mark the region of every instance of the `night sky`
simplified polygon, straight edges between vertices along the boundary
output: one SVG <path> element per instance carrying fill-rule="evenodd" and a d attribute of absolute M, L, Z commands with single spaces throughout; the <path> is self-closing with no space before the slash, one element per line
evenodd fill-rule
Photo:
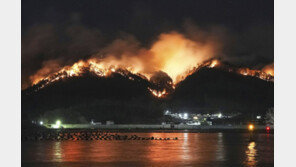
<path fill-rule="evenodd" d="M 138 0 L 67 0 L 22 0 L 22 83 L 26 82 L 29 76 L 42 67 L 43 62 L 57 59 L 66 65 L 88 57 L 106 46 L 114 40 L 123 36 L 131 36 L 139 42 L 142 47 L 148 48 L 158 35 L 166 32 L 175 31 L 186 34 L 188 27 L 194 26 L 207 33 L 215 32 L 223 44 L 223 48 L 217 57 L 222 57 L 226 60 L 239 65 L 254 66 L 265 64 L 272 63 L 274 54 L 273 48 L 274 38 L 274 2 L 271 0 L 211 0 Z"/>

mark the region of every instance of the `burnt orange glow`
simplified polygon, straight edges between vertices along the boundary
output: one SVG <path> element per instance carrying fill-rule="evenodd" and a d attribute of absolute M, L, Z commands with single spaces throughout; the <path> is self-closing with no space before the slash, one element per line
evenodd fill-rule
<path fill-rule="evenodd" d="M 121 51 L 119 55 L 116 51 L 120 45 L 121 48 L 124 42 L 115 42 L 101 53 L 105 55 L 102 59 L 100 52 L 88 60 L 84 61 L 79 61 L 70 66 L 62 67 L 57 67 L 60 65 L 56 62 L 45 63 L 43 67 L 30 77 L 32 84 L 35 84 L 45 79 L 50 79 L 55 74 L 59 74 L 59 76 L 52 80 L 56 80 L 69 76 L 79 76 L 83 71 L 83 69 L 88 68 L 93 72 L 100 76 L 106 76 L 120 68 L 125 69 L 135 74 L 139 73 L 149 79 L 154 72 L 162 71 L 168 74 L 172 79 L 174 83 L 178 82 L 182 76 L 186 76 L 186 73 L 205 61 L 213 57 L 214 55 L 214 48 L 213 44 L 201 44 L 195 41 L 193 41 L 176 32 L 169 33 L 165 33 L 160 35 L 157 41 L 152 44 L 150 49 L 146 49 L 142 48 L 129 51 Z"/>
<path fill-rule="evenodd" d="M 269 75 L 274 76 L 274 63 L 267 65 L 263 68 L 262 69 L 263 72 Z"/>
<path fill-rule="evenodd" d="M 156 97 L 161 98 L 165 97 L 165 96 L 167 93 L 165 89 L 161 91 L 150 89 L 152 88 L 148 88 L 148 89 L 152 94 L 153 95 Z"/>
<path fill-rule="evenodd" d="M 141 48 L 137 45 L 127 44 L 123 41 L 117 40 L 101 52 L 92 56 L 92 57 L 87 60 L 81 60 L 69 66 L 62 66 L 56 61 L 49 61 L 43 64 L 43 67 L 34 74 L 30 76 L 31 85 L 39 84 L 42 80 L 41 89 L 48 84 L 65 78 L 84 75 L 82 74 L 87 71 L 91 72 L 100 77 L 107 77 L 114 73 L 118 73 L 126 77 L 131 80 L 135 78 L 126 74 L 131 73 L 137 75 L 149 81 L 155 72 L 161 71 L 167 74 L 172 80 L 171 87 L 172 91 L 178 83 L 196 71 L 203 67 L 212 68 L 224 68 L 223 63 L 216 59 L 213 59 L 216 54 L 216 46 L 212 43 L 204 43 L 192 40 L 177 32 L 172 32 L 170 33 L 164 33 L 159 36 L 157 40 L 153 43 L 149 49 Z M 273 71 L 273 64 L 265 67 L 261 70 L 255 70 L 247 68 L 231 68 L 227 67 L 229 72 L 235 72 L 243 75 L 257 77 L 264 80 L 273 81 L 274 72 Z M 163 88 L 156 90 L 149 88 L 147 89 L 155 96 L 159 98 L 165 97 L 168 93 L 168 89 Z"/>

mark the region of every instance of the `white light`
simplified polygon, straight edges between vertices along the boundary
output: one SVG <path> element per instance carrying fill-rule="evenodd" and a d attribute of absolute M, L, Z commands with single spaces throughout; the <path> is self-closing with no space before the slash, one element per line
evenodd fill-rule
<path fill-rule="evenodd" d="M 186 119 L 188 119 L 188 114 L 186 113 L 185 112 L 183 118 Z"/>
<path fill-rule="evenodd" d="M 261 116 L 258 116 L 255 118 L 260 119 L 261 119 Z"/>
<path fill-rule="evenodd" d="M 39 124 L 42 125 L 43 125 L 43 121 L 40 121 Z"/>
<path fill-rule="evenodd" d="M 56 125 L 60 126 L 61 125 L 61 121 L 59 120 L 57 120 L 56 123 Z"/>
<path fill-rule="evenodd" d="M 59 120 L 57 120 L 55 125 L 54 125 L 51 127 L 58 129 L 56 128 L 60 128 L 61 124 L 61 121 Z"/>
<path fill-rule="evenodd" d="M 222 114 L 220 112 L 218 115 L 218 118 L 222 118 Z"/>
<path fill-rule="evenodd" d="M 51 126 L 56 129 L 57 129 L 61 126 L 55 124 L 56 125 Z"/>

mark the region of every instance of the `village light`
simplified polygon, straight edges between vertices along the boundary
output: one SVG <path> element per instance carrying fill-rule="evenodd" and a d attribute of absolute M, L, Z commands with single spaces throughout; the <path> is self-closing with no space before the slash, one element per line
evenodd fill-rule
<path fill-rule="evenodd" d="M 60 126 L 61 125 L 61 121 L 59 120 L 57 120 L 56 123 L 56 125 Z"/>
<path fill-rule="evenodd" d="M 60 128 L 61 124 L 61 121 L 59 120 L 57 120 L 55 125 L 53 125 L 53 128 L 57 128 L 56 129 Z"/>
<path fill-rule="evenodd" d="M 196 116 L 194 116 L 193 119 L 196 120 L 199 118 Z"/>
<path fill-rule="evenodd" d="M 188 119 L 188 114 L 186 113 L 185 112 L 183 118 L 186 119 Z"/>
<path fill-rule="evenodd" d="M 170 112 L 167 110 L 165 111 L 165 115 L 169 115 Z"/>
<path fill-rule="evenodd" d="M 218 118 L 222 118 L 222 114 L 220 112 L 218 115 Z"/>

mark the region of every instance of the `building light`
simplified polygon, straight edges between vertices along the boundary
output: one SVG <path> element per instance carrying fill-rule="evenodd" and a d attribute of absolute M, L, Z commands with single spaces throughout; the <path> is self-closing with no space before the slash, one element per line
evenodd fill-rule
<path fill-rule="evenodd" d="M 196 120 L 199 118 L 196 116 L 194 116 L 193 119 Z"/>
<path fill-rule="evenodd" d="M 40 121 L 39 124 L 42 125 L 43 125 L 43 121 Z"/>
<path fill-rule="evenodd" d="M 260 119 L 261 119 L 261 116 L 258 116 L 255 118 Z"/>

